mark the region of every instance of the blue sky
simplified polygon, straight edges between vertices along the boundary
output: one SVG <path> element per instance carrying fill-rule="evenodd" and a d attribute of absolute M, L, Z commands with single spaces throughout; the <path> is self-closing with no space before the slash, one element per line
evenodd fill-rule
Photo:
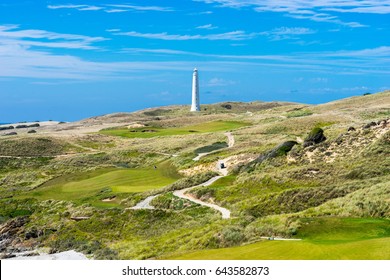
<path fill-rule="evenodd" d="M 190 103 L 192 71 L 195 66 L 199 69 L 201 104 L 227 101 L 280 100 L 310 103 L 320 103 L 367 92 L 377 92 L 390 88 L 390 0 L 326 0 L 312 1 L 246 0 L 114 1 L 74 1 L 70 0 L 34 1 L 0 0 L 0 122 L 30 121 L 51 119 L 70 121 L 113 112 L 127 112 L 149 107 Z"/>

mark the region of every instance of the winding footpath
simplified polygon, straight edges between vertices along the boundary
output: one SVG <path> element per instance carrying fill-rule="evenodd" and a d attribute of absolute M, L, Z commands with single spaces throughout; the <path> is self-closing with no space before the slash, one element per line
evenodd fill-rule
<path fill-rule="evenodd" d="M 234 147 L 235 141 L 234 137 L 231 132 L 227 132 L 223 134 L 228 137 L 228 148 Z M 214 153 L 216 151 L 213 151 L 205 153 L 200 153 L 192 160 L 197 161 L 199 160 L 203 157 L 210 154 Z"/>
<path fill-rule="evenodd" d="M 173 195 L 180 198 L 189 200 L 197 204 L 208 207 L 214 209 L 218 211 L 222 214 L 222 219 L 229 219 L 231 215 L 230 210 L 211 203 L 208 203 L 196 198 L 189 194 L 187 192 L 195 188 L 209 186 L 221 178 L 227 176 L 228 172 L 227 168 L 221 168 L 221 163 L 223 163 L 225 167 L 227 163 L 223 160 L 218 160 L 216 166 L 218 170 L 221 175 L 216 176 L 205 182 L 201 184 L 187 188 L 179 190 L 174 191 Z M 150 196 L 143 200 L 133 207 L 129 208 L 134 210 L 141 209 L 153 209 L 155 208 L 149 204 L 154 198 L 159 195 L 153 195 L 155 196 Z M 235 142 L 234 137 L 231 132 L 227 132 L 224 134 L 228 139 L 228 148 L 234 147 Z M 197 154 L 199 155 L 192 160 L 196 161 L 200 159 L 200 158 L 213 152 L 205 153 Z"/>
<path fill-rule="evenodd" d="M 195 188 L 204 186 L 208 186 L 212 184 L 221 178 L 228 175 L 228 171 L 226 167 L 221 169 L 222 162 L 226 166 L 225 160 L 218 160 L 218 162 L 216 163 L 218 171 L 222 174 L 214 177 L 207 181 L 199 185 L 187 188 L 180 190 L 174 191 L 172 194 L 180 198 L 189 200 L 200 205 L 208 207 L 216 210 L 222 213 L 222 219 L 229 219 L 231 215 L 230 210 L 219 206 L 215 204 L 205 202 L 199 199 L 195 198 L 191 195 L 186 193 Z M 235 142 L 234 137 L 231 132 L 226 132 L 225 135 L 228 139 L 228 148 L 234 147 Z M 199 160 L 201 157 L 209 154 L 214 152 L 210 152 L 208 153 L 202 153 L 192 160 L 196 161 Z"/>
<path fill-rule="evenodd" d="M 185 193 L 197 187 L 208 186 L 212 184 L 216 181 L 225 176 L 215 176 L 209 180 L 199 185 L 184 189 L 174 191 L 173 194 L 174 195 L 180 198 L 189 200 L 200 205 L 208 207 L 216 210 L 220 212 L 221 212 L 223 220 L 224 219 L 229 219 L 231 214 L 231 212 L 227 209 L 211 203 L 207 203 L 192 196 Z"/>
<path fill-rule="evenodd" d="M 155 196 L 150 196 L 140 202 L 136 205 L 130 208 L 131 209 L 155 209 L 155 207 L 151 205 L 150 204 L 150 203 L 154 198 L 158 196 L 159 195 L 153 195 Z"/>

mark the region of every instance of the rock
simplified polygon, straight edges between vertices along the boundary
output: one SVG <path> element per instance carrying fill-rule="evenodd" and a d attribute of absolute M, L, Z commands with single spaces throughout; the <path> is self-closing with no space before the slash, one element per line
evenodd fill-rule
<path fill-rule="evenodd" d="M 388 120 L 385 119 L 380 121 L 379 120 L 378 125 L 380 125 L 384 128 L 387 126 Z"/>
<path fill-rule="evenodd" d="M 377 125 L 377 123 L 375 122 L 371 122 L 363 126 L 363 129 L 368 129 L 372 127 Z"/>
<path fill-rule="evenodd" d="M 7 130 L 14 129 L 14 126 L 8 126 L 6 127 L 0 127 L 0 131 L 3 130 Z"/>
<path fill-rule="evenodd" d="M 343 141 L 343 136 L 345 135 L 342 134 L 339 136 L 338 137 L 335 141 L 337 144 L 338 145 L 340 145 Z"/>
<path fill-rule="evenodd" d="M 320 127 L 316 127 L 312 129 L 312 130 L 309 134 L 305 139 L 303 145 L 303 147 L 313 146 L 314 145 L 325 141 L 326 139 L 325 135 L 324 137 L 324 133 L 323 129 L 319 128 Z"/>
<path fill-rule="evenodd" d="M 25 125 L 18 125 L 14 128 L 18 129 L 22 128 L 26 128 L 29 126 Z"/>
<path fill-rule="evenodd" d="M 30 130 L 26 133 L 32 134 L 30 133 L 36 133 L 36 131 L 34 130 Z"/>
<path fill-rule="evenodd" d="M 348 132 L 352 131 L 356 131 L 357 130 L 353 127 L 349 127 L 348 130 Z"/>
<path fill-rule="evenodd" d="M 29 230 L 29 231 L 25 233 L 25 238 L 26 240 L 39 237 L 39 236 L 43 235 L 43 232 L 39 230 L 36 229 L 33 229 Z"/>
<path fill-rule="evenodd" d="M 21 256 L 26 257 L 39 256 L 40 254 L 39 253 L 35 251 L 30 251 L 32 252 L 28 252 L 21 255 Z"/>
<path fill-rule="evenodd" d="M 82 216 L 78 217 L 71 217 L 70 219 L 74 220 L 75 221 L 80 221 L 90 219 L 90 217 Z"/>
<path fill-rule="evenodd" d="M 8 136 L 17 135 L 17 133 L 15 132 L 9 132 L 11 133 L 7 133 L 2 136 Z"/>
<path fill-rule="evenodd" d="M 255 161 L 259 163 L 260 163 L 267 159 L 274 158 L 278 156 L 286 155 L 296 144 L 299 144 L 295 141 L 286 141 L 269 151 L 258 157 Z"/>
<path fill-rule="evenodd" d="M 231 110 L 232 109 L 232 105 L 228 104 L 223 104 L 220 106 L 226 109 Z"/>
<path fill-rule="evenodd" d="M 28 125 L 27 127 L 31 128 L 34 127 L 40 127 L 40 124 L 39 123 L 35 123 L 35 124 Z"/>
<path fill-rule="evenodd" d="M 18 243 L 19 237 L 23 230 L 23 226 L 29 221 L 29 217 L 23 216 L 25 217 L 19 217 L 6 221 L 4 224 L 0 225 L 0 251 L 2 252 L 9 253 L 13 253 L 14 249 L 13 246 L 15 242 Z M 10 245 L 13 244 L 12 246 Z"/>
<path fill-rule="evenodd" d="M 12 253 L 4 253 L 0 255 L 0 259 L 7 259 L 16 257 L 16 255 Z"/>

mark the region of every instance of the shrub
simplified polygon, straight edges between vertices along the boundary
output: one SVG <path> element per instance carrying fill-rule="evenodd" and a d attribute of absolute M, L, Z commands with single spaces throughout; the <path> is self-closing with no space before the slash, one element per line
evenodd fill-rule
<path fill-rule="evenodd" d="M 326 140 L 326 137 L 324 136 L 324 132 L 322 128 L 318 127 L 314 127 L 310 132 L 306 138 L 305 138 L 303 146 L 306 147 L 320 143 Z"/>
<path fill-rule="evenodd" d="M 199 148 L 194 151 L 194 152 L 198 154 L 202 153 L 206 153 L 210 152 L 224 148 L 228 147 L 228 144 L 225 142 L 216 142 L 210 145 Z"/>
<path fill-rule="evenodd" d="M 286 114 L 286 117 L 289 118 L 299 117 L 308 116 L 313 114 L 314 113 L 309 110 L 304 110 L 298 109 L 300 110 L 293 111 Z"/>

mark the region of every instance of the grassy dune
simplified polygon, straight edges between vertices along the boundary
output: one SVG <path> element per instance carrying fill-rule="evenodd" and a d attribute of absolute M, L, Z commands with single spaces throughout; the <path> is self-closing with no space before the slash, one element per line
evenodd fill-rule
<path fill-rule="evenodd" d="M 148 138 L 161 136 L 183 135 L 190 134 L 205 133 L 223 131 L 227 131 L 250 125 L 248 123 L 233 121 L 214 121 L 200 124 L 182 127 L 167 128 L 157 127 L 146 127 L 131 129 L 123 128 L 102 130 L 100 133 L 108 135 L 125 137 L 132 138 Z"/>
<path fill-rule="evenodd" d="M 94 124 L 114 127 L 94 134 L 85 134 L 76 128 L 68 127 L 61 136 L 55 134 L 19 135 L 15 137 L 0 137 L 0 227 L 6 228 L 21 216 L 29 216 L 25 226 L 11 232 L 15 244 L 27 248 L 33 243 L 59 251 L 74 249 L 89 254 L 98 259 L 378 259 L 390 259 L 390 127 L 389 120 L 390 96 L 389 92 L 360 96 L 319 105 L 309 105 L 290 103 L 224 103 L 204 106 L 207 110 L 190 114 L 188 106 L 174 106 L 150 109 L 129 114 L 114 114 L 93 118 L 77 124 L 82 128 Z M 209 186 L 193 189 L 192 194 L 202 200 L 223 206 L 232 212 L 232 219 L 222 220 L 219 213 L 209 208 L 191 204 L 172 195 L 173 190 L 198 185 L 212 177 L 217 160 L 227 160 L 229 175 Z M 312 146 L 303 145 L 304 140 L 315 127 L 321 127 L 327 140 Z M 162 194 L 153 201 L 154 210 L 126 210 L 151 194 L 157 192 Z M 298 142 L 290 152 L 258 161 L 286 140 Z M 226 149 L 226 137 L 222 132 L 233 130 L 235 146 Z M 259 238 L 272 236 L 303 239 L 299 241 L 272 241 Z M 214 151 L 198 161 L 193 161 L 196 153 Z M 187 178 L 180 178 L 176 170 L 188 171 Z M 71 217 L 91 217 L 87 220 L 75 222 Z M 33 240 L 24 237 L 33 235 L 40 236 Z M 127 128 L 136 124 L 142 128 Z"/>

